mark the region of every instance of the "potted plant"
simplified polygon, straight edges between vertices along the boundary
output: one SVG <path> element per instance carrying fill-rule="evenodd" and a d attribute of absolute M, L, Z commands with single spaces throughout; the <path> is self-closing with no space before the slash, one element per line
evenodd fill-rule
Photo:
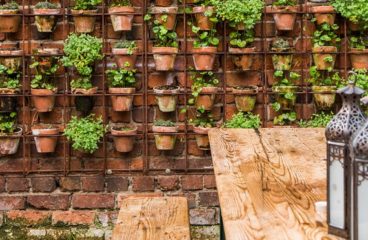
<path fill-rule="evenodd" d="M 19 71 L 21 67 L 22 63 L 22 60 L 23 50 L 13 49 L 1 49 L 0 52 L 0 63 L 9 69 L 11 69 L 14 71 Z"/>
<path fill-rule="evenodd" d="M 72 142 L 72 147 L 73 149 L 84 153 L 88 153 L 92 154 L 94 152 L 98 149 L 98 144 L 100 140 L 104 135 L 106 129 L 103 125 L 102 117 L 97 118 L 92 114 L 88 116 L 83 118 L 77 118 L 76 116 L 72 116 L 64 131 L 64 134 L 68 140 Z"/>
<path fill-rule="evenodd" d="M 368 38 L 362 34 L 360 34 L 356 36 L 351 36 L 349 40 L 350 52 L 350 59 L 352 67 L 352 68 L 357 69 L 368 69 Z"/>
<path fill-rule="evenodd" d="M 288 53 L 293 49 L 291 49 L 289 41 L 286 40 L 281 38 L 276 38 L 273 42 L 271 48 L 272 52 L 276 52 L 272 55 L 272 62 L 275 70 L 278 70 L 282 71 L 286 70 L 290 70 L 292 65 L 293 55 L 293 54 Z"/>
<path fill-rule="evenodd" d="M 54 94 L 57 92 L 57 88 L 54 82 L 54 76 L 56 72 L 59 68 L 59 58 L 54 56 L 36 56 L 38 55 L 32 57 L 32 62 L 33 62 L 30 66 L 31 69 L 34 69 L 35 74 L 31 82 L 31 92 L 33 104 L 37 111 L 38 112 L 48 112 L 52 111 L 55 102 L 55 98 Z M 57 53 L 59 49 L 43 49 L 36 52 L 36 54 L 48 54 Z"/>
<path fill-rule="evenodd" d="M 0 94 L 14 94 L 20 91 L 20 89 L 19 89 L 21 85 L 19 80 L 20 76 L 20 73 L 11 68 L 7 68 L 6 66 L 0 64 Z"/>
<path fill-rule="evenodd" d="M 94 31 L 94 29 L 96 18 L 95 14 L 98 12 L 97 5 L 101 3 L 103 1 L 101 0 L 76 0 L 75 5 L 71 11 L 72 16 L 73 14 L 74 22 L 75 32 L 80 33 L 89 33 Z"/>
<path fill-rule="evenodd" d="M 192 92 L 192 96 L 188 101 L 192 106 L 194 103 L 197 109 L 202 111 L 207 110 L 211 110 L 214 104 L 216 94 L 218 90 L 217 86 L 220 82 L 213 72 L 207 71 L 204 72 L 192 73 L 193 83 L 191 87 Z"/>
<path fill-rule="evenodd" d="M 158 86 L 153 88 L 154 92 L 156 95 L 156 101 L 161 112 L 172 112 L 176 110 L 178 98 L 178 94 L 180 90 L 181 89 L 177 86 L 163 85 L 165 86 Z"/>
<path fill-rule="evenodd" d="M 227 128 L 242 128 L 246 129 L 250 128 L 257 129 L 261 126 L 261 120 L 259 116 L 260 115 L 255 115 L 252 113 L 246 113 L 240 112 L 238 113 L 233 115 L 231 119 L 225 122 L 222 127 Z"/>
<path fill-rule="evenodd" d="M 97 92 L 97 87 L 93 87 L 91 81 L 93 69 L 93 65 L 95 61 L 103 59 L 102 48 L 102 40 L 98 38 L 85 34 L 77 35 L 73 33 L 68 36 L 68 37 L 64 45 L 64 50 L 65 56 L 61 59 L 65 67 L 72 67 L 77 71 L 78 77 L 73 79 L 70 84 L 72 89 L 73 93 L 89 94 L 93 94 Z"/>
<path fill-rule="evenodd" d="M 56 24 L 57 16 L 60 12 L 60 6 L 57 4 L 46 1 L 41 1 L 43 2 L 39 2 L 34 6 L 33 11 L 34 15 L 35 13 L 35 21 L 38 32 L 52 32 Z"/>
<path fill-rule="evenodd" d="M 329 113 L 321 111 L 320 113 L 316 113 L 312 115 L 311 119 L 307 120 L 300 120 L 298 123 L 299 127 L 306 128 L 325 128 L 332 119 L 334 116 L 335 115 L 331 112 Z"/>
<path fill-rule="evenodd" d="M 215 122 L 214 122 L 212 114 L 208 112 L 202 112 L 202 113 L 197 111 L 196 118 L 189 121 L 193 126 L 193 132 L 196 133 L 195 137 L 198 148 L 202 150 L 209 150 L 210 145 L 208 135 L 209 130 L 215 126 Z"/>
<path fill-rule="evenodd" d="M 192 11 L 195 16 L 196 22 L 197 27 L 201 30 L 203 30 L 207 31 L 213 29 L 215 24 L 219 21 L 218 20 L 215 13 L 215 9 L 212 5 L 211 0 L 199 0 L 195 2 L 197 3 L 195 4 L 199 6 L 194 6 Z"/>
<path fill-rule="evenodd" d="M 352 31 L 359 31 L 368 27 L 368 23 L 367 4 L 365 1 L 356 1 L 334 0 L 330 0 L 331 4 L 338 13 L 339 13 L 348 20 L 348 28 Z"/>
<path fill-rule="evenodd" d="M 130 111 L 132 107 L 133 97 L 134 92 L 135 94 L 135 87 L 136 80 L 135 76 L 136 70 L 129 70 L 122 68 L 118 69 L 114 69 L 108 70 L 106 72 L 109 82 L 109 88 L 108 90 L 111 95 L 112 109 L 115 111 Z"/>
<path fill-rule="evenodd" d="M 156 120 L 155 122 L 154 120 L 154 125 L 152 126 L 152 130 L 155 134 L 154 133 L 156 148 L 159 150 L 170 150 L 174 149 L 176 140 L 176 137 L 175 133 L 177 133 L 178 129 L 174 122 L 173 122 L 169 120 Z"/>
<path fill-rule="evenodd" d="M 314 32 L 313 39 L 313 50 L 312 48 L 313 56 L 314 63 L 318 70 L 324 70 L 333 69 L 335 64 L 337 48 L 336 46 L 341 40 L 335 32 L 339 28 L 337 24 L 330 25 L 326 23 L 318 26 L 317 30 Z"/>
<path fill-rule="evenodd" d="M 201 31 L 197 26 L 192 26 L 192 31 L 198 35 L 197 39 L 194 41 L 192 50 L 195 69 L 199 71 L 208 71 L 213 70 L 217 49 L 218 44 L 219 46 L 219 40 L 216 36 L 216 30 L 212 29 L 209 31 Z"/>
<path fill-rule="evenodd" d="M 277 29 L 283 31 L 289 31 L 293 30 L 296 18 L 296 14 L 298 10 L 297 1 L 295 0 L 275 0 L 272 5 L 271 9 L 275 23 Z"/>
<path fill-rule="evenodd" d="M 119 68 L 124 68 L 128 70 L 131 70 L 135 68 L 136 61 L 137 57 L 136 52 L 137 54 L 137 46 L 136 41 L 125 40 L 121 40 L 116 43 L 115 43 L 113 48 L 112 49 L 112 53 L 114 57 L 116 63 Z"/>
<path fill-rule="evenodd" d="M 135 10 L 130 1 L 131 0 L 115 0 L 110 3 L 109 9 L 108 7 L 108 12 L 110 15 L 112 24 L 114 31 L 128 31 L 132 30 L 132 26 L 134 15 Z"/>
<path fill-rule="evenodd" d="M 351 71 L 349 76 L 348 78 L 348 82 L 353 82 L 359 87 L 366 91 L 364 95 L 365 96 L 367 96 L 368 84 L 368 70 L 366 69 L 356 69 L 352 71 Z"/>
<path fill-rule="evenodd" d="M 35 143 L 36 147 L 38 153 L 50 153 L 54 152 L 56 147 L 57 141 L 57 136 L 54 136 L 59 133 L 59 129 L 49 124 L 40 124 L 32 126 L 32 133 L 34 136 Z"/>
<path fill-rule="evenodd" d="M 333 6 L 331 5 L 317 5 L 313 6 L 310 6 L 309 11 L 314 14 L 314 18 L 313 21 L 314 21 L 319 25 L 326 23 L 330 25 L 333 25 L 335 21 L 336 14 Z"/>
<path fill-rule="evenodd" d="M 230 42 L 229 53 L 232 54 L 231 57 L 233 64 L 244 71 L 250 70 L 252 66 L 254 57 L 253 53 L 255 53 L 255 47 L 246 47 L 249 46 L 254 40 L 254 32 L 250 30 L 245 30 L 241 31 L 234 31 L 230 33 Z"/>
<path fill-rule="evenodd" d="M 1 139 L 0 144 L 0 156 L 15 154 L 17 152 L 19 145 L 20 137 L 22 134 L 23 130 L 22 128 L 17 126 L 16 123 L 16 119 L 17 115 L 15 111 L 10 113 L 0 113 L 0 135 Z"/>
<path fill-rule="evenodd" d="M 333 73 L 330 71 L 319 71 L 316 66 L 312 66 L 309 71 L 310 78 L 308 80 L 312 85 L 313 96 L 315 105 L 318 109 L 325 110 L 331 109 L 335 101 L 336 91 L 341 82 L 341 78 L 337 72 Z"/>
<path fill-rule="evenodd" d="M 175 59 L 178 52 L 178 47 L 177 36 L 176 32 L 167 30 L 162 24 L 157 21 L 154 21 L 152 30 L 154 35 L 154 46 L 152 47 L 152 51 L 155 64 L 156 71 L 169 71 L 174 69 Z M 145 18 L 145 22 L 151 20 L 151 16 L 146 14 Z"/>
<path fill-rule="evenodd" d="M 21 15 L 17 15 L 19 14 L 19 7 L 18 3 L 14 1 L 11 1 L 0 6 L 0 32 L 3 33 L 11 33 L 18 32 L 21 21 Z"/>
<path fill-rule="evenodd" d="M 116 151 L 124 153 L 132 151 L 134 146 L 135 135 L 137 134 L 137 128 L 136 126 L 128 125 L 124 125 L 122 126 L 112 126 L 111 129 L 111 133 L 113 137 L 114 144 Z"/>
<path fill-rule="evenodd" d="M 256 86 L 237 86 L 239 87 L 234 87 L 233 86 L 232 91 L 235 97 L 235 104 L 238 111 L 246 112 L 250 112 L 254 110 L 255 105 L 258 91 L 258 87 Z"/>
<path fill-rule="evenodd" d="M 155 17 L 154 21 L 158 23 L 157 24 L 161 25 L 170 31 L 174 30 L 176 25 L 176 16 L 178 11 L 178 7 L 153 7 L 149 10 L 152 15 L 153 13 Z"/>

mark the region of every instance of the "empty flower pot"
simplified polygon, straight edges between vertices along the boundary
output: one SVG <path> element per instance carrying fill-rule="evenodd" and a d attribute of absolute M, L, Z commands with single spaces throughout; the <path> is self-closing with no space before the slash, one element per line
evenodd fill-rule
<path fill-rule="evenodd" d="M 176 126 L 172 127 L 162 126 L 152 126 L 152 130 L 155 134 L 154 135 L 156 148 L 159 150 L 170 150 L 174 149 L 176 141 L 176 136 L 174 133 L 178 132 L 178 130 Z"/>
<path fill-rule="evenodd" d="M 134 7 L 128 6 L 117 6 L 113 7 L 109 7 L 108 11 L 110 15 L 112 24 L 114 31 L 128 31 L 132 30 L 132 26 L 134 15 L 134 11 L 135 13 Z"/>
<path fill-rule="evenodd" d="M 196 70 L 201 71 L 208 71 L 213 70 L 217 49 L 217 47 L 202 47 L 198 48 L 193 48 L 192 52 L 193 54 L 193 59 L 195 67 Z"/>
<path fill-rule="evenodd" d="M 296 98 L 297 97 L 295 97 L 291 99 L 286 99 L 284 96 L 285 94 L 290 93 L 294 93 L 297 91 L 297 87 L 295 86 L 273 86 L 272 89 L 272 91 L 276 93 L 276 101 L 281 105 L 281 109 L 282 111 L 286 111 L 293 110 L 294 105 L 295 107 Z"/>
<path fill-rule="evenodd" d="M 290 31 L 294 29 L 294 26 L 296 18 L 296 13 L 298 10 L 298 6 L 272 6 L 273 17 L 275 22 L 276 27 L 278 30 L 285 31 Z"/>
<path fill-rule="evenodd" d="M 155 20 L 159 22 L 161 24 L 168 30 L 174 30 L 176 25 L 176 16 L 178 9 L 178 7 L 153 7 L 151 10 L 152 14 L 156 15 L 155 16 Z"/>
<path fill-rule="evenodd" d="M 208 110 L 208 111 L 212 109 L 214 104 L 215 99 L 218 88 L 216 87 L 203 87 L 201 91 L 201 92 L 196 99 L 195 104 L 196 108 L 199 109 Z"/>
<path fill-rule="evenodd" d="M 96 14 L 98 10 L 97 9 L 95 10 L 71 10 L 72 16 L 73 14 L 74 22 L 75 32 L 80 33 L 90 33 L 94 31 L 95 24 L 96 20 L 96 18 L 95 14 Z"/>
<path fill-rule="evenodd" d="M 352 68 L 357 69 L 368 69 L 368 49 L 356 49 L 352 48 L 351 50 L 350 48 L 350 59 L 352 67 Z"/>
<path fill-rule="evenodd" d="M 14 9 L 1 9 L 0 12 L 0 32 L 3 33 L 11 33 L 18 32 L 21 21 L 21 16 L 15 14 L 19 14 L 19 10 L 18 9 L 12 10 Z"/>
<path fill-rule="evenodd" d="M 21 134 L 22 136 L 23 129 L 19 127 L 12 133 L 10 133 L 3 137 L 0 138 L 0 156 L 15 154 L 17 151 L 19 146 L 20 138 Z M 10 137 L 6 137 L 6 136 L 8 136 Z"/>
<path fill-rule="evenodd" d="M 121 68 L 129 70 L 133 70 L 135 67 L 137 57 L 136 52 L 136 50 L 132 50 L 134 51 L 130 54 L 128 53 L 128 49 L 126 48 L 112 48 L 112 54 L 114 55 L 114 59 L 118 67 Z"/>
<path fill-rule="evenodd" d="M 45 126 L 39 125 L 41 126 L 33 126 L 32 129 L 32 134 L 36 137 L 34 137 L 36 148 L 38 153 L 50 153 L 54 152 L 56 147 L 57 141 L 57 136 L 53 136 L 53 135 L 57 135 L 59 133 L 59 129 L 54 127 Z"/>
<path fill-rule="evenodd" d="M 255 52 L 255 47 L 251 47 L 253 48 L 229 48 L 229 53 L 232 54 L 231 59 L 235 66 L 243 70 L 244 71 L 250 70 L 252 66 L 254 57 L 253 53 Z"/>
<path fill-rule="evenodd" d="M 255 106 L 258 90 L 257 86 L 248 86 L 246 87 L 241 87 L 233 88 L 232 91 L 235 97 L 235 102 L 237 110 L 243 112 L 249 112 L 253 111 Z"/>
<path fill-rule="evenodd" d="M 17 50 L 3 49 L 5 50 L 0 50 L 0 59 L 0 64 L 3 65 L 9 69 L 16 70 L 20 70 L 20 68 L 22 64 L 22 58 L 23 50 Z M 7 55 L 8 56 L 3 56 L 3 55 Z"/>
<path fill-rule="evenodd" d="M 156 101 L 158 105 L 161 112 L 172 112 L 176 110 L 178 98 L 178 95 L 180 88 L 176 86 L 160 86 L 154 88 L 154 92 L 156 95 Z"/>
<path fill-rule="evenodd" d="M 213 6 L 195 6 L 197 7 L 193 7 L 193 12 L 195 15 L 195 17 L 197 24 L 196 26 L 199 27 L 200 30 L 211 30 L 214 26 L 214 21 L 213 23 L 210 19 L 212 14 L 213 16 L 215 15 Z"/>
<path fill-rule="evenodd" d="M 38 32 L 53 32 L 55 25 L 56 25 L 57 15 L 58 14 L 60 13 L 60 9 L 35 9 L 34 7 L 33 12 L 35 15 L 35 21 Z"/>
<path fill-rule="evenodd" d="M 156 69 L 158 71 L 166 71 L 173 70 L 177 52 L 178 54 L 178 48 L 172 47 L 153 47 L 152 50 L 153 55 Z"/>
<path fill-rule="evenodd" d="M 137 127 L 119 127 L 115 126 L 111 128 L 111 133 L 113 137 L 114 144 L 116 151 L 124 153 L 132 151 L 134 146 L 135 136 L 137 133 Z"/>
<path fill-rule="evenodd" d="M 330 25 L 333 25 L 335 21 L 335 18 L 336 14 L 334 10 L 333 6 L 327 5 L 324 5 L 320 6 L 311 6 L 310 8 L 310 12 L 314 13 L 315 18 L 318 25 L 322 25 L 322 24 L 326 23 Z"/>
<path fill-rule="evenodd" d="M 193 131 L 198 135 L 195 135 L 196 141 L 198 148 L 202 149 L 203 150 L 208 150 L 210 149 L 210 145 L 208 135 L 208 131 L 212 128 L 206 128 L 197 126 L 193 126 Z"/>
<path fill-rule="evenodd" d="M 57 91 L 57 89 L 53 90 L 45 89 L 31 89 L 32 101 L 35 108 L 37 112 L 49 112 L 53 110 L 55 102 L 55 95 L 54 95 Z"/>
<path fill-rule="evenodd" d="M 134 96 L 132 94 L 136 93 L 135 92 L 135 88 L 109 88 L 108 90 L 110 94 L 118 94 L 116 95 L 112 95 L 110 96 L 112 105 L 112 109 L 115 111 L 121 112 L 122 111 L 130 111 L 132 108 L 132 104 Z M 117 95 L 119 94 L 131 94 L 129 95 Z"/>
<path fill-rule="evenodd" d="M 314 102 L 316 106 L 319 110 L 328 110 L 332 108 L 335 102 L 335 99 L 337 87 L 335 86 L 312 86 L 312 87 Z"/>
<path fill-rule="evenodd" d="M 335 64 L 337 48 L 333 46 L 321 46 L 319 47 L 313 47 L 312 51 L 313 53 L 313 57 L 314 63 L 316 66 L 318 70 L 324 70 L 333 69 Z"/>

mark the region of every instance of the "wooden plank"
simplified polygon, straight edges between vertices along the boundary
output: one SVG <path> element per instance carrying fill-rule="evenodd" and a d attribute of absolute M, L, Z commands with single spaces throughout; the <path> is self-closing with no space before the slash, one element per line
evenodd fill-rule
<path fill-rule="evenodd" d="M 316 222 L 315 201 L 326 200 L 326 147 L 323 129 L 276 128 L 257 131 L 246 129 L 212 129 L 209 134 L 212 155 L 225 231 L 226 238 L 232 240 L 259 239 L 286 240 L 339 239 L 327 234 L 327 228 L 326 223 Z"/>
<path fill-rule="evenodd" d="M 123 200 L 116 225 L 113 231 L 112 240 L 189 240 L 190 238 L 188 207 L 187 199 L 183 197 L 130 197 Z"/>

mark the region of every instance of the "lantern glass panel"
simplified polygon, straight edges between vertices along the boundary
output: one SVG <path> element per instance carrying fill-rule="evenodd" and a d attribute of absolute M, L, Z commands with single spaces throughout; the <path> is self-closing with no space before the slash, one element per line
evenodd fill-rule
<path fill-rule="evenodd" d="M 329 169 L 330 173 L 329 178 L 330 183 L 329 192 L 330 202 L 329 206 L 330 218 L 330 225 L 341 229 L 345 228 L 345 193 L 344 188 L 345 184 L 344 177 L 344 168 L 340 161 L 334 161 L 330 164 Z"/>
<path fill-rule="evenodd" d="M 358 239 L 361 240 L 368 240 L 368 189 L 368 180 L 364 180 L 358 187 L 358 207 L 357 205 L 358 213 L 358 230 L 359 228 L 358 235 Z"/>

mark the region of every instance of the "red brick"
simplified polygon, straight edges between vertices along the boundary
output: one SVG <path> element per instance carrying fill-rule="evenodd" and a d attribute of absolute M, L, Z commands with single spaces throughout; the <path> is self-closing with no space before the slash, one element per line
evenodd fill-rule
<path fill-rule="evenodd" d="M 60 187 L 61 191 L 79 191 L 81 188 L 80 177 L 62 177 L 60 180 Z"/>
<path fill-rule="evenodd" d="M 6 179 L 7 187 L 7 191 L 10 192 L 28 192 L 29 190 L 29 182 L 27 178 L 10 177 Z"/>
<path fill-rule="evenodd" d="M 93 225 L 94 223 L 95 218 L 96 214 L 94 211 L 86 211 L 78 210 L 76 211 L 54 211 L 52 214 L 52 224 L 55 225 Z"/>
<path fill-rule="evenodd" d="M 45 211 L 41 211 L 29 210 L 23 211 L 17 210 L 13 210 L 5 213 L 8 220 L 20 222 L 18 221 L 21 221 L 22 225 L 26 225 L 29 226 L 43 224 L 47 223 L 49 221 L 51 216 L 51 212 Z"/>
<path fill-rule="evenodd" d="M 199 190 L 203 188 L 203 176 L 201 175 L 189 175 L 185 176 L 182 176 L 181 180 L 182 184 L 182 189 L 185 190 Z"/>
<path fill-rule="evenodd" d="M 0 192 L 4 192 L 5 190 L 5 188 L 6 182 L 4 177 L 0 176 Z"/>
<path fill-rule="evenodd" d="M 159 188 L 164 191 L 168 191 L 177 190 L 179 187 L 179 178 L 176 176 L 160 176 L 162 177 L 158 177 L 157 180 Z"/>
<path fill-rule="evenodd" d="M 154 191 L 154 178 L 149 176 L 136 176 L 138 177 L 133 177 L 132 184 L 132 190 L 134 191 L 141 192 L 150 191 Z"/>
<path fill-rule="evenodd" d="M 69 208 L 69 194 L 59 194 L 55 195 L 31 195 L 27 196 L 27 203 L 31 206 L 38 209 L 59 210 L 65 210 Z"/>
<path fill-rule="evenodd" d="M 106 178 L 107 190 L 108 192 L 112 192 L 127 191 L 129 186 L 129 181 L 127 177 L 108 177 L 110 178 Z"/>
<path fill-rule="evenodd" d="M 219 206 L 219 203 L 218 196 L 217 192 L 200 192 L 199 195 L 199 205 L 202 206 L 206 207 L 215 206 Z"/>
<path fill-rule="evenodd" d="M 104 177 L 100 176 L 94 176 L 90 177 L 82 177 L 81 179 L 82 187 L 82 191 L 89 192 L 97 192 L 104 191 L 105 184 L 104 179 Z"/>
<path fill-rule="evenodd" d="M 205 175 L 204 174 L 203 179 L 204 188 L 211 189 L 216 188 L 216 180 L 214 175 Z"/>
<path fill-rule="evenodd" d="M 77 193 L 73 195 L 72 200 L 72 204 L 73 208 L 80 209 L 95 209 L 95 208 L 99 209 L 103 209 L 108 208 L 106 209 L 111 209 L 115 207 L 115 198 L 113 194 L 85 194 Z"/>
<path fill-rule="evenodd" d="M 25 197 L 21 196 L 0 196 L 0 211 L 14 210 L 23 209 L 25 208 Z"/>
<path fill-rule="evenodd" d="M 219 217 L 215 208 L 198 208 L 194 209 L 190 209 L 190 224 L 195 225 L 214 225 L 219 224 Z"/>
<path fill-rule="evenodd" d="M 55 177 L 38 177 L 34 178 L 31 178 L 32 190 L 34 192 L 51 192 L 55 190 L 56 188 L 56 182 L 54 178 Z"/>

